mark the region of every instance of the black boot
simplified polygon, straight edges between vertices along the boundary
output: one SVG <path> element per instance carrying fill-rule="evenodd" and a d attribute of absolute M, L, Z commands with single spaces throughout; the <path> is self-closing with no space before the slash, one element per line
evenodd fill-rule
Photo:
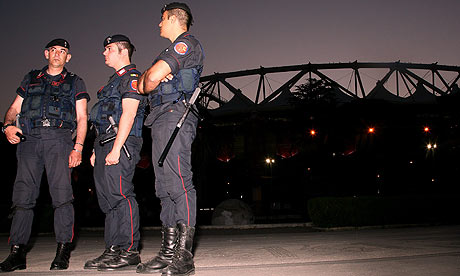
<path fill-rule="evenodd" d="M 192 250 L 195 228 L 179 223 L 178 226 L 178 240 L 174 252 L 173 258 L 171 264 L 167 268 L 162 271 L 162 276 L 182 276 L 193 275 L 195 271 Z"/>
<path fill-rule="evenodd" d="M 111 270 L 128 269 L 134 269 L 141 261 L 139 251 L 135 250 L 129 250 L 121 249 L 119 255 L 114 258 L 107 261 L 103 262 L 98 266 L 98 270 L 103 271 Z"/>
<path fill-rule="evenodd" d="M 67 269 L 69 265 L 70 253 L 72 249 L 72 244 L 70 243 L 58 243 L 56 253 L 56 255 L 52 263 L 51 262 L 50 270 L 63 270 Z"/>
<path fill-rule="evenodd" d="M 21 270 L 26 269 L 26 250 L 25 245 L 12 245 L 11 248 L 9 256 L 1 263 L 0 264 L 0 272 L 8 272 L 16 270 Z"/>
<path fill-rule="evenodd" d="M 84 269 L 97 269 L 100 264 L 106 261 L 108 261 L 115 258 L 115 257 L 119 255 L 120 251 L 119 247 L 115 245 L 113 245 L 108 248 L 98 257 L 94 259 L 90 260 L 87 261 L 84 266 Z"/>
<path fill-rule="evenodd" d="M 142 263 L 137 266 L 136 273 L 152 273 L 161 272 L 167 265 L 171 263 L 177 238 L 177 227 L 169 227 L 163 226 L 161 230 L 162 237 L 161 246 L 160 250 L 157 256 L 145 263 Z"/>

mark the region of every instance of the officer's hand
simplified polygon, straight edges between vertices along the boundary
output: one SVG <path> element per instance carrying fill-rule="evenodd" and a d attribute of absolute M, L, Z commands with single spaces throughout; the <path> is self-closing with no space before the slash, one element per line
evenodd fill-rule
<path fill-rule="evenodd" d="M 77 150 L 72 150 L 69 156 L 69 168 L 72 168 L 77 166 L 81 164 L 82 158 L 82 153 L 80 152 L 75 151 Z"/>
<path fill-rule="evenodd" d="M 167 82 L 173 79 L 175 77 L 171 74 L 169 74 L 162 80 L 160 81 L 163 82 Z"/>
<path fill-rule="evenodd" d="M 106 164 L 104 165 L 115 165 L 119 163 L 120 153 L 120 151 L 114 150 L 112 150 L 106 157 L 105 162 L 106 160 Z"/>
<path fill-rule="evenodd" d="M 93 152 L 90 158 L 90 162 L 93 167 L 94 167 L 95 161 L 95 153 Z"/>
<path fill-rule="evenodd" d="M 8 126 L 5 130 L 5 134 L 8 141 L 12 144 L 17 144 L 21 141 L 19 137 L 15 134 L 18 132 L 22 134 L 22 130 L 18 128 L 15 126 Z"/>

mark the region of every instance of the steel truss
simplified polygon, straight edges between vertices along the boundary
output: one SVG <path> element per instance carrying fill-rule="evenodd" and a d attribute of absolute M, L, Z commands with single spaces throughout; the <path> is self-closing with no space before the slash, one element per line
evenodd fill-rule
<path fill-rule="evenodd" d="M 348 63 L 306 64 L 287 66 L 261 68 L 224 73 L 218 73 L 201 77 L 200 81 L 202 89 L 200 101 L 201 105 L 207 108 L 214 102 L 220 107 L 229 101 L 222 96 L 222 85 L 235 96 L 244 101 L 250 101 L 255 104 L 263 104 L 269 102 L 278 96 L 281 92 L 294 87 L 307 73 L 309 78 L 318 78 L 326 81 L 342 92 L 356 99 L 361 98 L 365 99 L 373 89 L 380 85 L 387 85 L 390 79 L 395 82 L 390 92 L 398 96 L 402 95 L 403 91 L 406 91 L 405 95 L 411 95 L 418 84 L 422 84 L 432 93 L 437 96 L 450 94 L 457 88 L 460 77 L 460 67 L 447 65 L 407 63 L 395 62 L 390 63 L 362 62 L 355 61 Z M 256 75 L 260 76 L 254 101 L 249 99 L 248 94 L 230 83 L 232 79 Z M 376 79 L 375 86 L 367 90 L 363 84 L 362 75 L 366 75 L 366 70 L 387 69 L 386 74 Z M 269 74 L 292 72 L 292 77 L 275 90 L 268 91 L 267 86 L 272 87 L 267 78 Z M 345 70 L 349 72 L 350 77 L 348 86 L 341 84 L 330 75 L 334 70 Z"/>

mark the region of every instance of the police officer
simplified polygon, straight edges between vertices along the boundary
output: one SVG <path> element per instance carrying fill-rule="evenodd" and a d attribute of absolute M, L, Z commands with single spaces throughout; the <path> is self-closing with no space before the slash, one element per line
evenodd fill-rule
<path fill-rule="evenodd" d="M 145 97 L 137 93 L 137 83 L 140 73 L 131 62 L 131 57 L 135 49 L 128 37 L 119 34 L 107 37 L 103 44 L 105 48 L 103 53 L 106 65 L 114 69 L 115 73 L 111 76 L 108 83 L 97 93 L 98 101 L 91 110 L 90 120 L 95 127 L 98 134 L 94 144 L 94 151 L 90 161 L 94 168 L 94 177 L 99 205 L 105 216 L 105 231 L 104 235 L 106 248 L 102 255 L 85 263 L 84 269 L 113 270 L 122 268 L 140 263 L 138 248 L 140 236 L 139 231 L 139 212 L 132 181 L 136 165 L 140 158 L 140 152 L 142 145 L 142 131 L 144 111 L 146 103 Z M 101 142 L 110 141 L 103 146 Z"/>
<path fill-rule="evenodd" d="M 146 120 L 145 125 L 151 128 L 152 144 L 152 157 L 154 166 L 156 195 L 161 200 L 162 242 L 159 254 L 151 260 L 138 266 L 137 273 L 150 273 L 162 271 L 163 275 L 188 275 L 194 273 L 194 266 L 192 248 L 196 219 L 196 192 L 192 182 L 191 159 L 191 146 L 196 134 L 196 129 L 198 121 L 197 117 L 189 115 L 180 130 L 167 156 L 163 166 L 159 166 L 157 162 L 185 108 L 182 100 L 188 100 L 198 85 L 203 66 L 204 55 L 203 50 L 198 40 L 188 32 L 193 20 L 190 8 L 184 3 L 173 2 L 164 6 L 161 11 L 162 18 L 159 24 L 161 36 L 170 40 L 172 44 L 159 55 L 148 70 L 139 78 L 139 92 L 149 95 L 150 113 Z"/>
<path fill-rule="evenodd" d="M 69 43 L 63 39 L 54 39 L 47 44 L 44 53 L 49 65 L 40 70 L 34 70 L 26 74 L 20 86 L 16 91 L 17 96 L 5 115 L 5 124 L 2 129 L 10 143 L 19 144 L 17 148 L 17 174 L 13 189 L 13 216 L 10 234 L 11 253 L 0 265 L 0 271 L 10 271 L 26 268 L 26 246 L 30 237 L 33 218 L 33 211 L 39 192 L 43 170 L 46 169 L 48 184 L 54 210 L 54 228 L 58 245 L 55 258 L 51 264 L 50 270 L 62 270 L 68 268 L 71 249 L 74 236 L 74 223 L 73 194 L 70 177 L 72 168 L 81 164 L 83 146 L 87 129 L 87 103 L 90 98 L 86 91 L 85 83 L 80 77 L 67 71 L 64 66 L 71 58 Z M 76 142 L 72 142 L 72 133 L 76 128 Z M 15 121 L 18 115 L 20 128 L 16 127 Z M 20 143 L 20 134 L 25 136 L 26 140 Z"/>

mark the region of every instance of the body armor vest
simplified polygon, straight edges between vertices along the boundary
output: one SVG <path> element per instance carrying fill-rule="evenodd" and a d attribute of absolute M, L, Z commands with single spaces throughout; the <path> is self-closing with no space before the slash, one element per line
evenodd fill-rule
<path fill-rule="evenodd" d="M 93 107 L 90 114 L 90 121 L 97 129 L 98 133 L 102 134 L 107 132 L 110 127 L 109 117 L 111 115 L 117 125 L 118 125 L 122 112 L 122 96 L 118 88 L 121 82 L 122 78 L 121 76 L 117 76 L 115 80 L 110 83 L 99 90 L 97 94 L 98 102 Z M 145 101 L 141 100 L 139 104 L 135 119 L 129 135 L 140 137 L 142 136 L 143 119 L 144 115 Z M 142 75 L 139 71 L 133 69 L 128 72 Z"/>
<path fill-rule="evenodd" d="M 25 133 L 29 133 L 31 129 L 42 126 L 49 127 L 69 128 L 72 132 L 75 128 L 75 120 L 76 116 L 74 94 L 73 92 L 76 75 L 68 72 L 65 77 L 59 81 L 51 81 L 46 80 L 43 73 L 40 70 L 30 71 L 30 82 L 27 88 L 27 93 L 22 104 L 19 121 L 22 129 Z"/>
<path fill-rule="evenodd" d="M 161 82 L 155 91 L 149 94 L 149 100 L 151 108 L 169 102 L 177 101 L 191 96 L 198 85 L 202 69 L 202 66 L 198 66 L 192 68 L 182 69 L 175 75 L 173 79 L 167 82 Z"/>

